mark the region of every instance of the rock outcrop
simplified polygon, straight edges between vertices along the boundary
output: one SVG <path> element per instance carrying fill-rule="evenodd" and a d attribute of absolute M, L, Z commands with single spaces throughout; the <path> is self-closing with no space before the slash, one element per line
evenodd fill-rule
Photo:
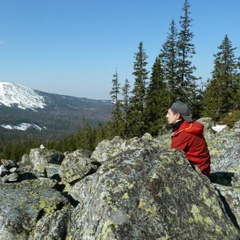
<path fill-rule="evenodd" d="M 63 153 L 54 150 L 43 148 L 32 149 L 29 154 L 25 154 L 20 162 L 11 171 L 5 171 L 4 176 L 8 176 L 14 173 L 16 177 L 11 180 L 2 179 L 0 186 L 1 190 L 0 223 L 0 240 L 38 240 L 42 239 L 53 240 L 59 239 L 76 240 L 104 239 L 109 240 L 129 240 L 152 239 L 167 240 L 217 239 L 235 240 L 240 239 L 240 212 L 239 208 L 240 196 L 240 162 L 239 158 L 240 146 L 238 123 L 232 130 L 226 130 L 215 133 L 211 128 L 211 121 L 207 119 L 201 119 L 206 125 L 206 138 L 212 158 L 212 171 L 209 178 L 201 174 L 199 170 L 191 166 L 182 151 L 169 149 L 170 135 L 160 136 L 156 139 L 146 133 L 142 138 L 134 138 L 127 140 L 116 137 L 111 141 L 105 140 L 100 143 L 92 153 L 81 150 Z"/>

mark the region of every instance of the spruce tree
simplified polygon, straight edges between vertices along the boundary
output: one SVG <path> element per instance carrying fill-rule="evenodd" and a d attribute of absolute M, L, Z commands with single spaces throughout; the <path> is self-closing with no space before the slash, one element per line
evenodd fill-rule
<path fill-rule="evenodd" d="M 99 122 L 97 125 L 97 126 L 94 130 L 94 134 L 93 132 L 94 138 L 94 149 L 98 144 L 98 143 L 106 139 L 112 139 L 108 137 L 110 136 L 107 136 L 107 130 L 105 126 L 104 127 L 103 123 Z"/>
<path fill-rule="evenodd" d="M 178 55 L 179 59 L 178 68 L 178 76 L 176 80 L 176 85 L 179 87 L 178 92 L 180 92 L 180 97 L 179 95 L 180 100 L 187 103 L 191 106 L 192 110 L 193 116 L 199 116 L 199 105 L 200 91 L 196 83 L 197 79 L 193 74 L 197 68 L 194 65 L 193 67 L 191 59 L 195 53 L 195 49 L 194 45 L 192 41 L 194 34 L 190 31 L 191 23 L 194 20 L 190 18 L 190 10 L 189 12 L 190 5 L 187 0 L 185 0 L 183 8 L 183 16 L 180 16 L 180 24 L 181 28 L 178 35 Z"/>
<path fill-rule="evenodd" d="M 118 73 L 116 69 L 115 75 L 114 73 L 112 81 L 113 84 L 112 89 L 110 93 L 112 99 L 113 107 L 112 111 L 111 112 L 111 118 L 109 122 L 108 121 L 109 137 L 119 136 L 122 130 L 122 111 L 121 106 L 122 104 L 120 100 L 118 99 L 120 91 L 120 85 L 118 77 Z"/>
<path fill-rule="evenodd" d="M 118 73 L 116 69 L 115 72 L 113 75 L 112 84 L 112 88 L 110 92 L 110 95 L 113 103 L 116 103 L 118 100 L 118 96 L 120 92 L 120 85 L 118 77 Z"/>
<path fill-rule="evenodd" d="M 166 118 L 165 118 L 167 110 L 168 109 L 170 105 L 170 101 L 168 93 L 166 81 L 165 83 L 164 78 L 164 72 L 161 63 L 161 57 L 159 56 L 155 59 L 155 63 L 153 64 L 152 71 L 149 83 L 147 90 L 146 106 L 145 111 L 147 126 L 147 132 L 149 132 L 152 136 L 156 136 L 160 133 L 162 126 L 166 124 Z"/>
<path fill-rule="evenodd" d="M 148 72 L 146 68 L 147 64 L 147 60 L 146 62 L 147 56 L 145 51 L 143 48 L 143 44 L 141 41 L 138 48 L 138 52 L 135 55 L 134 69 L 133 74 L 135 77 L 134 87 L 132 91 L 133 96 L 130 99 L 130 105 L 128 110 L 127 119 L 127 128 L 128 136 L 131 137 L 138 136 L 142 136 L 145 132 L 146 128 L 145 121 L 144 111 L 146 96 L 146 87 L 148 76 Z"/>
<path fill-rule="evenodd" d="M 130 84 L 127 78 L 125 81 L 125 83 L 122 89 L 123 101 L 123 111 L 126 115 L 127 113 L 127 111 L 129 106 L 129 102 L 130 96 L 129 97 L 130 91 L 129 93 L 130 89 Z"/>
<path fill-rule="evenodd" d="M 162 66 L 164 73 L 164 78 L 167 84 L 168 93 L 169 99 L 170 102 L 174 102 L 178 100 L 181 95 L 181 86 L 179 82 L 177 81 L 178 79 L 178 54 L 177 41 L 178 35 L 174 20 L 172 20 L 171 24 L 169 29 L 170 33 L 168 33 L 167 38 L 165 42 L 162 46 L 160 57 L 162 62 Z"/>
<path fill-rule="evenodd" d="M 220 51 L 216 54 L 214 54 L 215 59 L 214 62 L 214 69 L 212 72 L 212 78 L 208 82 L 204 95 L 203 101 L 204 109 L 202 113 L 205 116 L 211 117 L 215 120 L 218 121 L 228 113 L 237 108 L 238 98 L 237 100 L 239 86 L 240 86 L 239 82 L 238 69 L 238 63 L 234 51 L 237 49 L 232 47 L 232 44 L 227 35 L 226 34 L 221 44 L 218 48 Z"/>
<path fill-rule="evenodd" d="M 130 96 L 130 84 L 127 78 L 125 81 L 125 83 L 122 89 L 123 102 L 122 103 L 122 119 L 123 127 L 120 136 L 124 138 L 128 135 L 127 130 L 127 115 L 129 106 Z"/>
<path fill-rule="evenodd" d="M 94 149 L 93 129 L 92 128 L 88 122 L 86 120 L 84 116 L 83 116 L 78 130 L 75 137 L 76 145 L 76 149 L 85 149 L 91 151 Z"/>

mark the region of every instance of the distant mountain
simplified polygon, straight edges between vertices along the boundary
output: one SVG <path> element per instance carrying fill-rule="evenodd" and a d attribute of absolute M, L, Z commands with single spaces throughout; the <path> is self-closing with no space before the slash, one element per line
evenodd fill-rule
<path fill-rule="evenodd" d="M 6 82 L 0 82 L 0 101 L 1 105 L 4 105 L 8 107 L 17 106 L 18 108 L 25 109 L 32 109 L 32 110 L 40 108 L 41 109 L 45 107 L 46 105 L 44 97 L 39 94 L 32 89 L 24 85 Z"/>
<path fill-rule="evenodd" d="M 94 126 L 99 122 L 106 123 L 109 119 L 112 108 L 111 100 L 96 100 L 85 98 L 80 98 L 62 95 L 48 93 L 32 89 L 24 85 L 7 82 L 0 82 L 0 110 L 1 114 L 0 121 L 0 142 L 3 143 L 9 140 L 16 139 L 36 139 L 55 140 L 69 135 L 77 131 L 83 117 L 84 117 L 87 122 Z"/>

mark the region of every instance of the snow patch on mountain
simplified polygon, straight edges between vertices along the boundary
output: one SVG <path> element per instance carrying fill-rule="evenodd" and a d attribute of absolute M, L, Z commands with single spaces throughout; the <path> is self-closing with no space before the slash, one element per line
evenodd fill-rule
<path fill-rule="evenodd" d="M 13 83 L 7 82 L 0 82 L 0 104 L 8 107 L 17 106 L 18 108 L 25 109 L 29 108 L 30 109 L 34 110 L 37 108 L 44 108 L 44 106 L 46 106 L 44 99 L 44 97 L 38 94 L 32 89 L 24 85 L 20 84 Z"/>
<path fill-rule="evenodd" d="M 31 127 L 35 129 L 40 131 L 47 128 L 43 127 L 43 128 L 35 124 L 25 123 L 20 123 L 20 124 L 13 126 L 15 125 L 4 124 L 0 126 L 6 129 L 13 130 L 18 130 L 25 131 L 29 128 Z"/>

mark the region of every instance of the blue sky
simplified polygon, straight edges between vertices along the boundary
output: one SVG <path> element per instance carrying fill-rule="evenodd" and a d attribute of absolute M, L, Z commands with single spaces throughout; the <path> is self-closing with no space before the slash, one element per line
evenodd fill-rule
<path fill-rule="evenodd" d="M 172 19 L 176 22 L 176 26 L 180 30 L 179 23 L 180 17 L 183 13 L 182 8 L 185 0 L 62 0 L 0 0 L 0 81 L 23 84 L 34 89 L 52 93 L 96 99 L 110 99 L 109 91 L 111 91 L 113 74 L 117 70 L 122 87 L 127 77 L 132 87 L 134 83 L 133 71 L 134 55 L 138 50 L 139 43 L 143 41 L 143 46 L 148 57 L 148 70 L 150 71 L 157 55 L 166 39 Z M 196 53 L 191 61 L 197 68 L 196 77 L 202 77 L 203 81 L 210 77 L 213 66 L 214 54 L 218 52 L 218 48 L 227 33 L 233 47 L 237 47 L 235 53 L 236 57 L 240 57 L 240 20 L 239 16 L 240 8 L 240 0 L 189 0 L 191 16 L 193 20 L 191 30 L 194 34 L 193 42 L 195 46 Z"/>

